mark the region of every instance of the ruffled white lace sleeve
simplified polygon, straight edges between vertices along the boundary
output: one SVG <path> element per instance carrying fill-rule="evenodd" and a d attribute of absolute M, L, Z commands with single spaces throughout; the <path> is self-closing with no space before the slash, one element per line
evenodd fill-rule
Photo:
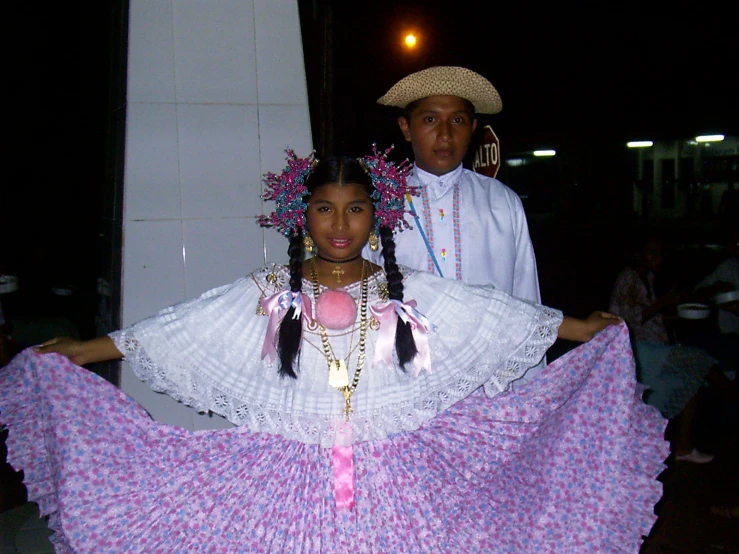
<path fill-rule="evenodd" d="M 289 275 L 283 266 L 271 266 L 230 284 L 210 291 L 195 299 L 171 307 L 133 326 L 109 335 L 140 378 L 156 391 L 163 392 L 199 410 L 221 414 L 235 424 L 305 442 L 331 446 L 339 440 L 338 426 L 343 420 L 344 399 L 341 393 L 328 385 L 328 370 L 319 334 L 304 327 L 297 379 L 279 378 L 277 366 L 260 357 L 269 318 L 258 314 L 259 299 L 286 289 Z M 366 363 L 352 401 L 352 441 L 380 440 L 394 433 L 415 429 L 483 385 L 487 394 L 496 396 L 538 362 L 555 339 L 562 317 L 558 311 L 510 297 L 492 287 L 472 286 L 403 268 L 405 279 L 405 300 L 416 299 L 418 309 L 437 327 L 429 336 L 432 373 L 403 371 L 397 363 L 372 365 L 377 331 L 369 330 L 366 343 Z M 359 313 L 353 328 L 327 332 L 334 354 L 348 360 L 350 379 L 357 365 Z M 371 279 L 370 304 L 385 301 L 386 283 L 380 273 Z M 356 299 L 359 295 L 359 283 L 345 289 Z M 311 286 L 304 282 L 303 291 L 311 295 Z"/>

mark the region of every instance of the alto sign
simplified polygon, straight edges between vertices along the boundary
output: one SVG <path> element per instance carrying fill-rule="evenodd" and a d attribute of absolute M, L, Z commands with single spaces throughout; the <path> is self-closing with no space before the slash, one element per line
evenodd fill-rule
<path fill-rule="evenodd" d="M 500 141 L 490 125 L 485 125 L 482 140 L 476 152 L 473 164 L 473 170 L 481 174 L 494 178 L 497 174 L 501 164 L 500 149 Z"/>

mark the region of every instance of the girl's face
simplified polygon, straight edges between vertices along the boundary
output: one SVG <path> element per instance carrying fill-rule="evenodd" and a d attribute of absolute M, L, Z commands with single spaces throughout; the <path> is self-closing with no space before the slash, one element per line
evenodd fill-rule
<path fill-rule="evenodd" d="M 345 184 L 331 183 L 318 187 L 308 199 L 308 208 L 306 212 L 307 227 L 320 255 L 333 260 L 343 260 L 352 258 L 360 254 L 367 241 L 374 224 L 373 215 L 373 202 L 362 186 L 354 184 Z"/>

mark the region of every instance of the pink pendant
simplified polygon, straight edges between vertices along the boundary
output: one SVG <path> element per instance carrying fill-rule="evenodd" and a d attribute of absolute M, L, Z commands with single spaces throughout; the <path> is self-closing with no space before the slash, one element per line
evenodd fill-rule
<path fill-rule="evenodd" d="M 316 302 L 316 321 L 328 329 L 336 330 L 348 328 L 355 322 L 357 314 L 357 307 L 355 301 L 347 292 L 339 290 L 328 290 L 321 293 Z"/>

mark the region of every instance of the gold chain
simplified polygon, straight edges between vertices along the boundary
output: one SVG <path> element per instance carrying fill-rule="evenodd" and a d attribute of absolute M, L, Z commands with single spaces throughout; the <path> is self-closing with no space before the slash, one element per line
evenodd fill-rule
<path fill-rule="evenodd" d="M 357 366 L 351 384 L 339 388 L 345 399 L 344 413 L 348 422 L 350 412 L 352 414 L 351 398 L 357 387 L 360 379 L 365 360 L 366 338 L 368 327 L 367 309 L 368 303 L 368 280 L 365 269 L 367 261 L 363 260 L 361 278 L 360 328 L 359 343 L 358 341 L 359 352 L 357 360 Z M 325 357 L 330 372 L 333 365 L 338 363 L 331 346 L 324 326 L 319 324 L 319 330 Z M 320 288 L 315 263 L 315 258 L 311 258 L 311 279 L 313 287 L 314 299 L 316 303 L 320 293 Z"/>
<path fill-rule="evenodd" d="M 319 352 L 323 353 L 324 351 L 322 347 L 309 340 L 306 338 L 304 338 L 303 341 L 311 346 Z M 359 344 L 353 344 L 353 342 L 350 342 L 350 351 L 346 358 L 343 359 L 348 362 L 349 357 L 354 354 L 354 353 L 358 348 Z M 331 339 L 332 338 L 340 337 L 349 335 L 349 333 L 345 333 L 340 335 L 332 335 Z M 371 324 L 370 327 L 371 330 Z"/>

